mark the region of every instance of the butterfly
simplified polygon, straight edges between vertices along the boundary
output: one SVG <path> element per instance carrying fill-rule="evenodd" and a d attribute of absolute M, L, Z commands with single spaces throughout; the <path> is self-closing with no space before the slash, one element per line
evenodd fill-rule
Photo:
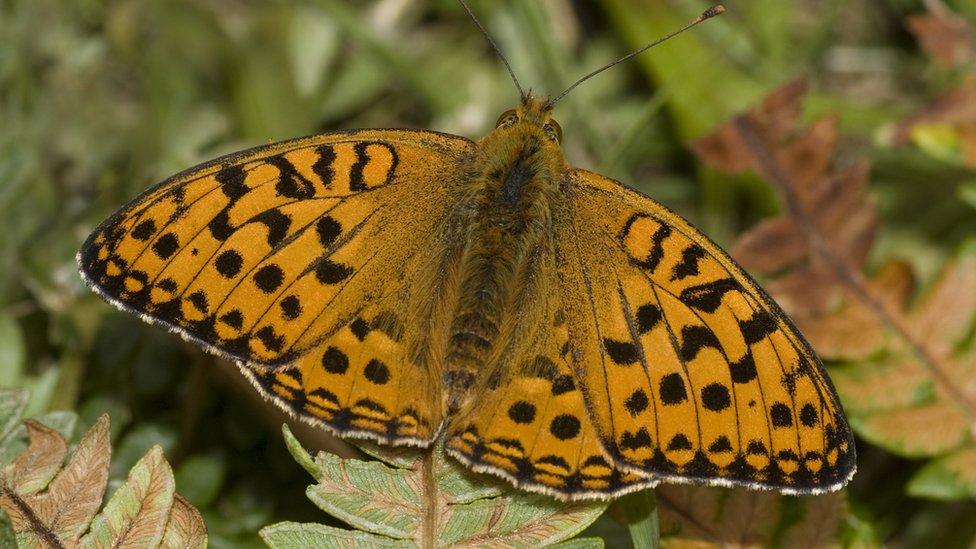
<path fill-rule="evenodd" d="M 84 280 L 108 301 L 236 363 L 258 391 L 290 413 L 339 436 L 397 446 L 427 447 L 441 442 L 449 454 L 473 470 L 502 477 L 518 488 L 570 500 L 611 498 L 665 481 L 769 489 L 797 495 L 842 488 L 854 472 L 855 447 L 839 401 L 820 360 L 783 312 L 739 265 L 695 227 L 657 202 L 607 177 L 568 165 L 561 148 L 562 131 L 553 117 L 555 101 L 525 94 L 515 78 L 522 100 L 499 118 L 496 128 L 478 141 L 428 130 L 368 129 L 323 134 L 257 147 L 196 166 L 156 185 L 111 216 L 90 235 L 77 255 Z M 713 8 L 695 22 L 721 12 Z"/>

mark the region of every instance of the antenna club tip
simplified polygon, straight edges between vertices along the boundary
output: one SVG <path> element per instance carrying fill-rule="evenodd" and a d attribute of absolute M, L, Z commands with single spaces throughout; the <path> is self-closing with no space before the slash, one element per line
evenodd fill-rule
<path fill-rule="evenodd" d="M 701 20 L 712 18 L 725 12 L 726 10 L 723 5 L 719 4 L 712 7 L 708 9 L 701 14 Z"/>

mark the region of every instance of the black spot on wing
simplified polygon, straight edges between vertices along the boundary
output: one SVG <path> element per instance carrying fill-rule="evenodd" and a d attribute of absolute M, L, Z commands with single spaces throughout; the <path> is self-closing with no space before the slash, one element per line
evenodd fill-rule
<path fill-rule="evenodd" d="M 816 425 L 818 418 L 818 414 L 816 408 L 812 404 L 808 403 L 801 408 L 799 417 L 802 424 L 807 427 L 813 427 Z"/>
<path fill-rule="evenodd" d="M 277 352 L 282 349 L 284 342 L 284 338 L 276 333 L 276 332 L 272 326 L 265 326 L 256 331 L 255 335 L 262 343 L 266 348 L 272 351 Z"/>
<path fill-rule="evenodd" d="M 639 307 L 636 312 L 635 318 L 636 318 L 638 333 L 644 334 L 650 331 L 660 322 L 663 317 L 660 307 L 654 304 L 649 303 Z"/>
<path fill-rule="evenodd" d="M 178 249 L 180 244 L 177 236 L 175 233 L 169 232 L 159 237 L 152 246 L 153 251 L 160 259 L 169 259 Z"/>
<path fill-rule="evenodd" d="M 253 276 L 254 284 L 263 292 L 267 294 L 273 293 L 280 287 L 284 280 L 284 272 L 278 265 L 272 264 L 268 264 L 259 269 Z"/>
<path fill-rule="evenodd" d="M 694 243 L 683 250 L 680 262 L 674 267 L 671 279 L 673 281 L 700 274 L 699 267 L 699 260 L 706 256 L 706 251 L 700 246 Z"/>
<path fill-rule="evenodd" d="M 791 427 L 793 424 L 793 418 L 791 409 L 785 404 L 780 402 L 775 402 L 770 409 L 770 416 L 773 427 Z"/>
<path fill-rule="evenodd" d="M 378 385 L 385 385 L 390 379 L 390 373 L 389 369 L 381 360 L 373 358 L 368 362 L 364 369 L 364 376 L 371 382 Z"/>
<path fill-rule="evenodd" d="M 722 279 L 686 288 L 681 293 L 679 298 L 684 304 L 697 310 L 709 313 L 714 313 L 721 304 L 722 299 L 726 293 L 733 291 L 741 291 L 742 289 L 739 283 L 732 279 Z"/>
<path fill-rule="evenodd" d="M 146 219 L 139 223 L 130 234 L 136 239 L 142 241 L 146 241 L 156 232 L 157 228 L 155 222 L 151 219 Z"/>
<path fill-rule="evenodd" d="M 642 389 L 636 389 L 625 401 L 625 407 L 630 414 L 635 417 L 647 409 L 649 402 L 646 392 Z"/>
<path fill-rule="evenodd" d="M 292 222 L 291 218 L 277 209 L 270 209 L 259 214 L 253 218 L 253 221 L 264 224 L 268 228 L 267 242 L 269 246 L 275 247 L 284 239 L 287 234 Z"/>
<path fill-rule="evenodd" d="M 209 306 L 206 294 L 202 291 L 197 291 L 192 293 L 188 298 L 191 304 L 200 312 L 204 314 L 207 314 L 209 310 Z"/>
<path fill-rule="evenodd" d="M 659 386 L 659 391 L 663 404 L 668 405 L 675 405 L 687 400 L 687 390 L 683 379 L 679 373 L 671 373 L 662 377 Z"/>
<path fill-rule="evenodd" d="M 531 403 L 524 401 L 517 401 L 509 407 L 508 414 L 509 418 L 514 422 L 518 424 L 528 424 L 534 421 L 536 414 L 536 407 Z"/>
<path fill-rule="evenodd" d="M 636 364 L 639 360 L 639 355 L 636 346 L 631 342 L 623 342 L 614 340 L 609 338 L 604 338 L 604 346 L 608 355 L 615 364 L 622 365 Z"/>
<path fill-rule="evenodd" d="M 575 390 L 575 385 L 571 376 L 564 374 L 555 377 L 551 383 L 551 391 L 552 395 L 557 396 L 561 394 Z"/>
<path fill-rule="evenodd" d="M 691 450 L 694 448 L 689 438 L 685 434 L 679 433 L 672 437 L 668 444 L 667 449 L 668 451 Z"/>
<path fill-rule="evenodd" d="M 315 196 L 315 188 L 312 182 L 303 177 L 289 160 L 281 155 L 266 158 L 266 162 L 279 170 L 279 178 L 275 185 L 277 194 L 291 199 L 300 200 L 311 198 Z"/>
<path fill-rule="evenodd" d="M 682 359 L 687 362 L 693 360 L 703 348 L 709 347 L 721 350 L 720 342 L 714 332 L 706 326 L 698 325 L 690 325 L 682 328 L 681 335 L 681 347 L 680 351 Z"/>
<path fill-rule="evenodd" d="M 649 448 L 652 444 L 652 440 L 648 431 L 646 428 L 639 428 L 636 432 L 624 431 L 620 437 L 618 445 L 621 448 L 629 450 L 635 450 L 643 448 Z"/>
<path fill-rule="evenodd" d="M 234 309 L 222 315 L 219 320 L 232 328 L 239 330 L 243 325 L 243 316 L 241 310 Z"/>
<path fill-rule="evenodd" d="M 295 295 L 289 295 L 282 299 L 279 304 L 283 317 L 288 320 L 293 320 L 301 314 L 302 309 L 300 299 Z"/>
<path fill-rule="evenodd" d="M 241 165 L 237 165 L 228 166 L 217 172 L 214 176 L 220 185 L 221 190 L 232 202 L 237 200 L 248 192 L 248 187 L 244 184 L 246 173 Z"/>
<path fill-rule="evenodd" d="M 349 360 L 345 353 L 333 346 L 330 346 L 323 355 L 321 363 L 323 367 L 327 372 L 335 374 L 344 374 L 347 370 L 349 366 Z"/>
<path fill-rule="evenodd" d="M 734 451 L 730 441 L 728 437 L 724 435 L 720 435 L 708 446 L 708 452 L 715 453 L 729 452 Z"/>
<path fill-rule="evenodd" d="M 751 351 L 747 351 L 740 360 L 730 363 L 730 374 L 733 382 L 741 384 L 750 382 L 758 377 L 754 358 Z"/>
<path fill-rule="evenodd" d="M 552 435 L 561 440 L 568 440 L 574 438 L 579 434 L 581 427 L 579 419 L 572 415 L 567 414 L 563 414 L 555 417 L 550 424 L 550 431 Z"/>
<path fill-rule="evenodd" d="M 703 388 L 701 392 L 701 400 L 702 404 L 706 409 L 717 412 L 729 408 L 731 404 L 731 398 L 729 390 L 725 385 L 718 383 L 711 383 Z"/>
<path fill-rule="evenodd" d="M 326 215 L 316 222 L 316 231 L 319 237 L 319 240 L 323 248 L 327 249 L 335 242 L 342 232 L 342 226 L 337 220 L 330 216 Z"/>
<path fill-rule="evenodd" d="M 226 240 L 234 233 L 235 229 L 229 223 L 229 216 L 228 209 L 224 208 L 208 223 L 208 227 L 213 237 L 217 240 L 222 242 Z"/>
<path fill-rule="evenodd" d="M 319 157 L 313 165 L 312 170 L 320 179 L 325 188 L 330 188 L 335 175 L 333 164 L 336 158 L 336 154 L 334 148 L 330 145 L 321 145 L 315 149 Z"/>
<path fill-rule="evenodd" d="M 645 269 L 652 273 L 656 270 L 664 256 L 664 241 L 673 233 L 670 227 L 662 224 L 654 232 L 651 239 L 652 240 L 651 247 L 646 257 L 642 260 L 634 260 L 636 265 Z"/>
<path fill-rule="evenodd" d="M 361 317 L 357 317 L 350 325 L 350 329 L 355 337 L 360 341 L 364 341 L 365 338 L 371 330 L 371 328 L 368 323 L 364 321 Z"/>
<path fill-rule="evenodd" d="M 770 313 L 761 310 L 755 312 L 752 318 L 738 322 L 746 344 L 753 344 L 763 340 L 767 336 L 773 333 L 777 330 L 777 325 L 776 321 Z"/>
<path fill-rule="evenodd" d="M 243 258 L 236 250 L 226 250 L 219 254 L 214 263 L 215 268 L 220 275 L 229 279 L 235 277 L 240 271 L 243 265 Z"/>
<path fill-rule="evenodd" d="M 364 176 L 364 170 L 369 161 L 369 157 L 367 153 L 367 148 L 370 142 L 359 142 L 354 147 L 354 151 L 357 159 L 350 169 L 350 191 L 355 192 L 360 192 L 368 189 Z"/>
<path fill-rule="evenodd" d="M 353 269 L 343 264 L 334 262 L 327 258 L 322 258 L 316 262 L 315 271 L 316 276 L 319 281 L 324 284 L 335 284 L 342 281 L 353 273 Z"/>

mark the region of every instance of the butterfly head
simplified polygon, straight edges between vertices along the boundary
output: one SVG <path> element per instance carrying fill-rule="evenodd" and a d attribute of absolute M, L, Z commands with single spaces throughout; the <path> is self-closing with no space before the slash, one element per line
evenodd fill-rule
<path fill-rule="evenodd" d="M 552 116 L 552 106 L 548 100 L 534 97 L 530 92 L 521 102 L 517 108 L 506 111 L 500 115 L 496 124 L 496 129 L 512 128 L 523 132 L 527 131 L 533 133 L 541 132 L 547 139 L 558 147 L 562 140 L 562 130 L 559 124 Z"/>

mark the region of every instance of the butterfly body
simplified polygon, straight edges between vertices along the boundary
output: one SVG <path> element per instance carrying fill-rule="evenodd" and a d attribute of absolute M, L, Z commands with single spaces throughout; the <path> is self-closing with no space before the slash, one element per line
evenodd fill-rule
<path fill-rule="evenodd" d="M 553 238 L 553 210 L 560 208 L 565 200 L 567 168 L 558 143 L 542 129 L 548 121 L 544 102 L 530 98 L 505 123 L 477 143 L 478 154 L 469 192 L 470 208 L 464 208 L 459 225 L 466 228 L 463 238 L 456 240 L 460 247 L 460 290 L 450 325 L 451 332 L 444 374 L 446 409 L 452 413 L 462 407 L 464 398 L 471 388 L 503 373 L 491 369 L 518 339 L 528 339 L 547 320 L 536 314 L 538 308 L 525 305 L 550 288 L 555 273 L 550 262 L 555 250 Z"/>
<path fill-rule="evenodd" d="M 607 498 L 667 481 L 769 488 L 789 493 L 813 493 L 840 488 L 854 471 L 852 435 L 821 363 L 783 312 L 729 256 L 675 213 L 614 181 L 566 164 L 549 102 L 528 97 L 480 141 L 417 130 L 364 130 L 320 135 L 256 148 L 193 168 L 150 189 L 96 228 L 78 254 L 82 274 L 95 290 L 114 303 L 237 362 L 258 390 L 284 409 L 338 435 L 394 445 L 428 446 L 440 437 L 450 454 L 475 470 L 501 476 L 521 488 L 568 499 Z"/>

